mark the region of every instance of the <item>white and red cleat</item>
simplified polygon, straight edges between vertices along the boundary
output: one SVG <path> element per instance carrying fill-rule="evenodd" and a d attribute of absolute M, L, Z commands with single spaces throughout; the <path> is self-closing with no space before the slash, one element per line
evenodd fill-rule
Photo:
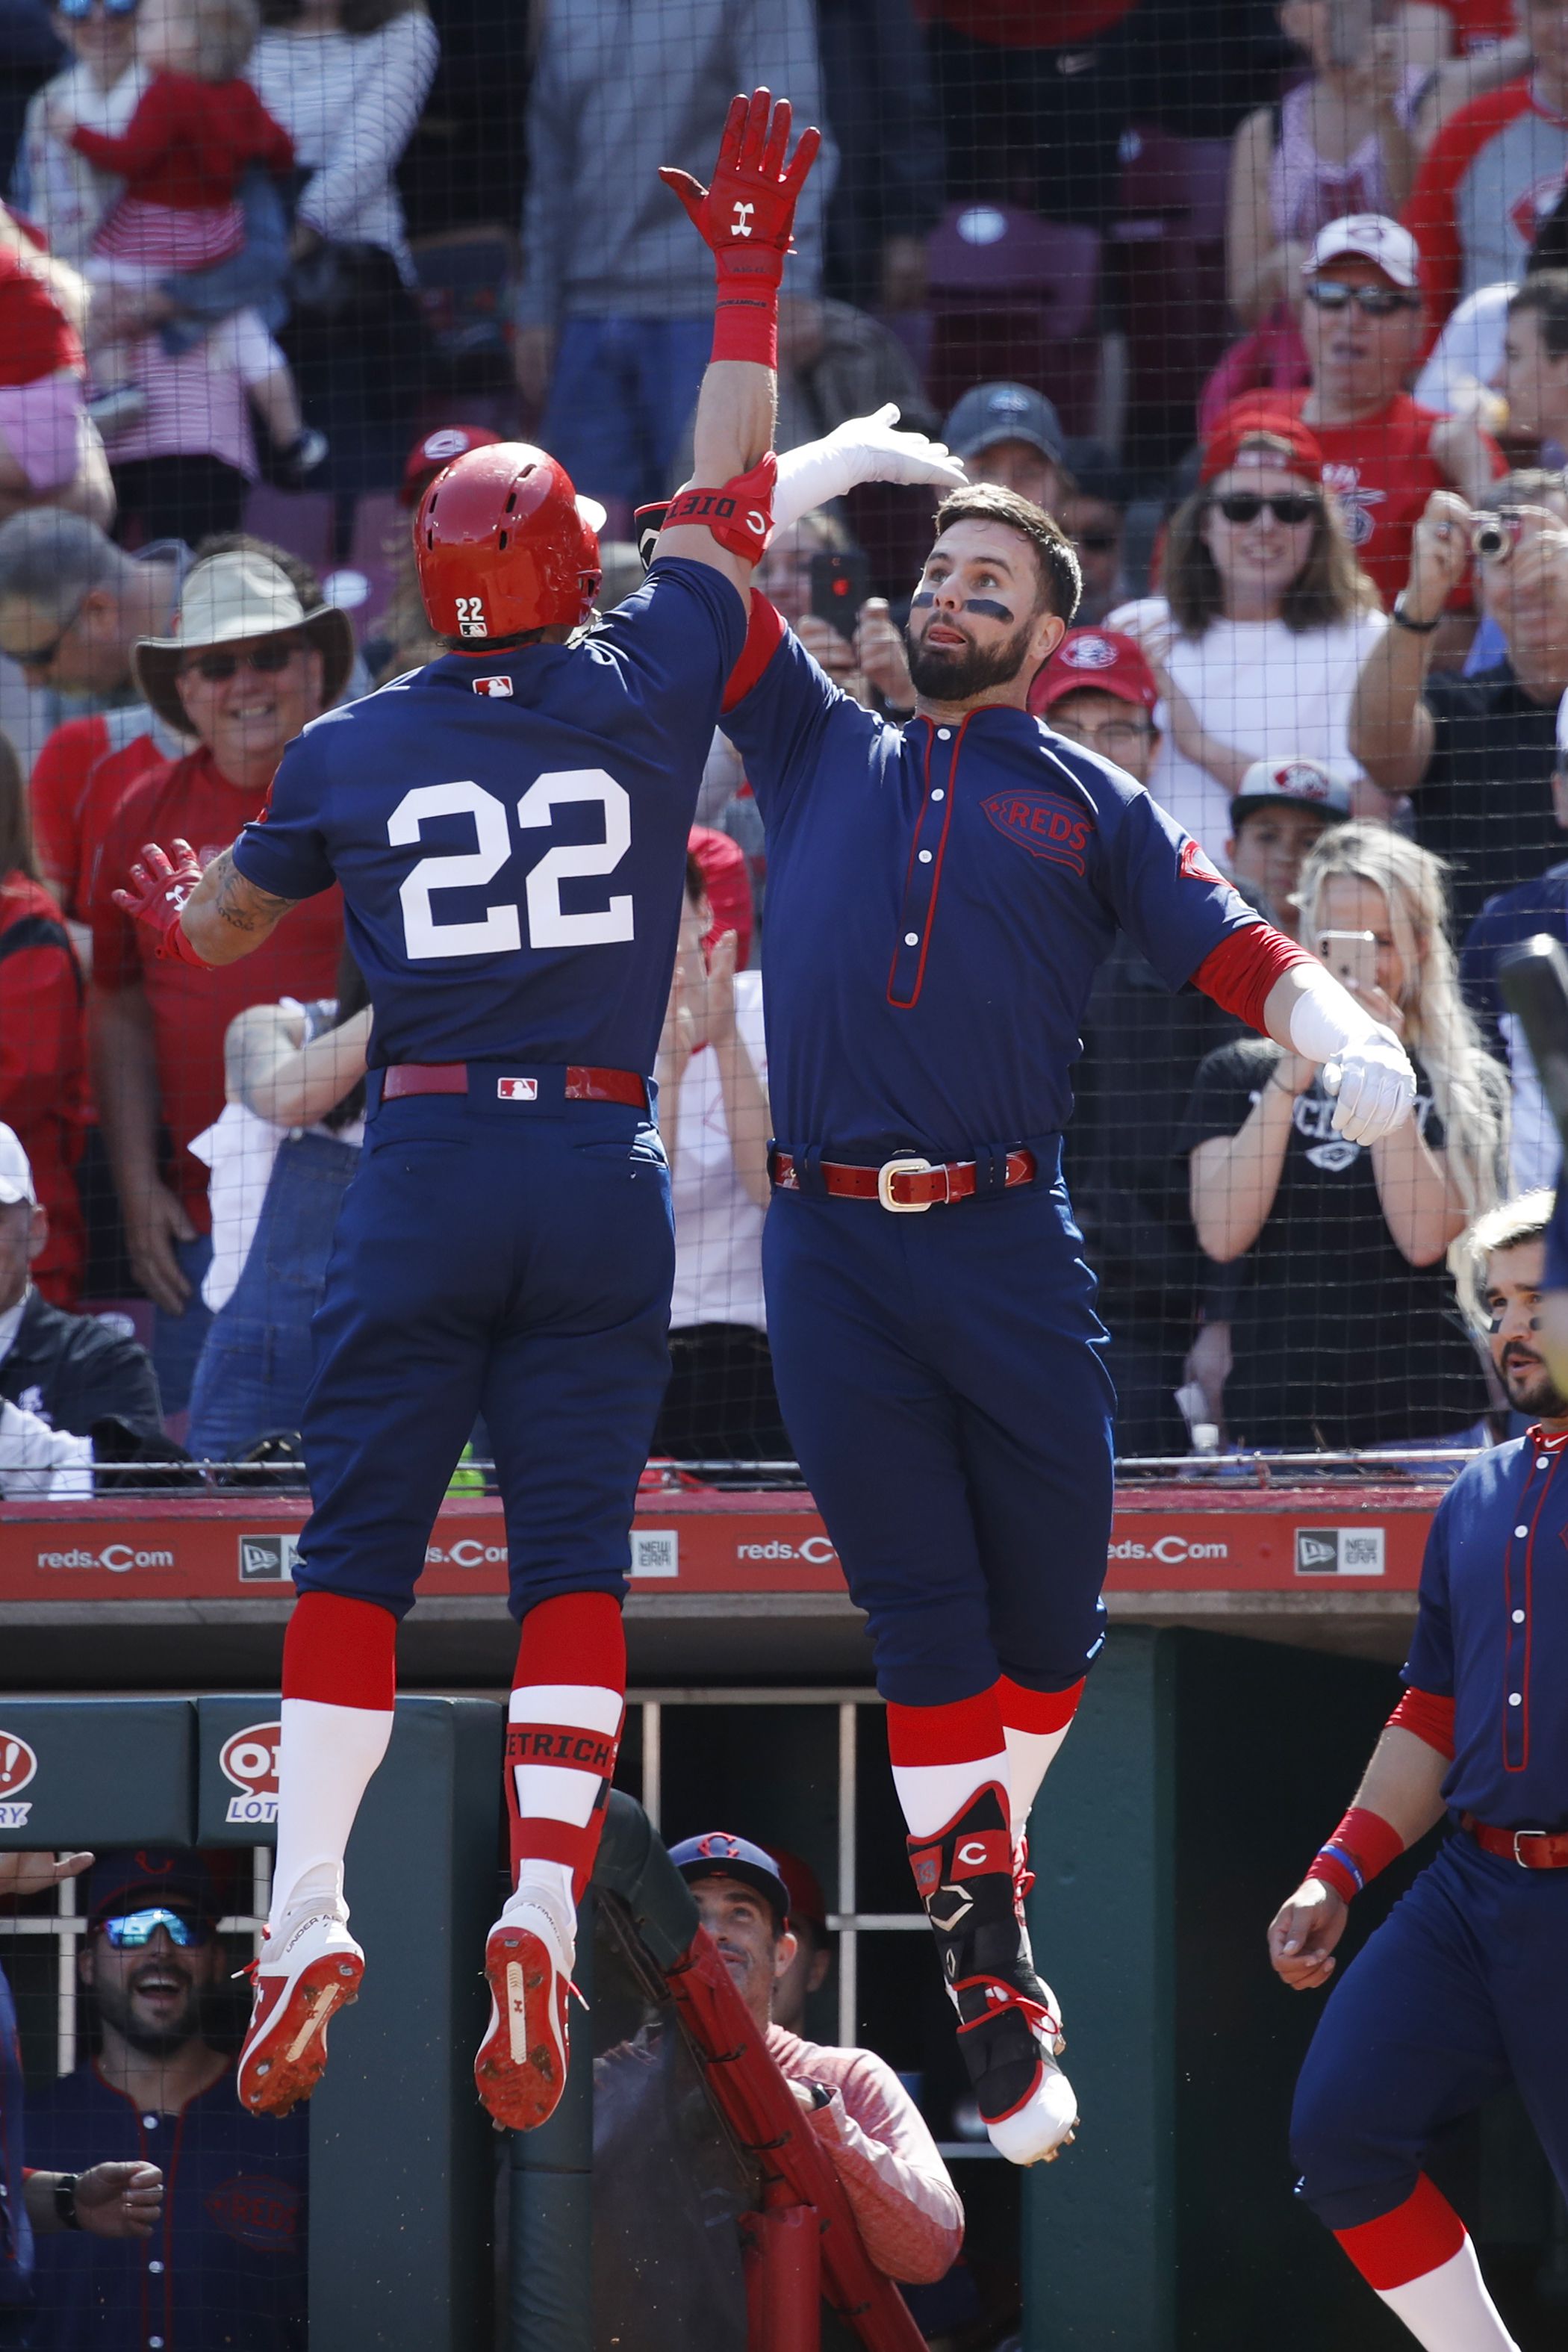
<path fill-rule="evenodd" d="M 281 2116 L 313 2092 L 327 2063 L 327 2027 L 332 2016 L 357 1999 L 364 1967 L 364 1952 L 348 1933 L 346 1908 L 340 1901 L 300 1906 L 285 1914 L 276 1932 L 268 1928 L 261 1955 L 247 1970 L 253 1983 L 253 2015 L 237 2066 L 237 2087 L 240 2103 L 248 2112 Z"/>
<path fill-rule="evenodd" d="M 564 2088 L 569 2061 L 567 2008 L 574 1955 L 574 1923 L 553 1893 L 524 1881 L 509 1900 L 486 1942 L 485 1973 L 491 1995 L 490 2019 L 475 2061 L 475 2083 L 482 2103 L 497 2125 L 517 2131 L 535 2128 L 550 2117 Z"/>
<path fill-rule="evenodd" d="M 1076 2095 L 1058 2062 L 1066 2043 L 1061 2029 L 1059 2007 L 1049 1987 L 1036 1979 L 1044 2003 L 1016 1993 L 1010 1985 L 995 1984 L 989 1988 L 986 2008 L 994 2015 L 1009 2009 L 1022 2013 L 1034 2042 L 1036 2071 L 1029 2089 L 1018 2102 L 1001 2114 L 983 2115 L 991 2143 L 1005 2158 L 1019 2167 L 1051 2161 L 1075 2137 L 1079 2116 Z"/>

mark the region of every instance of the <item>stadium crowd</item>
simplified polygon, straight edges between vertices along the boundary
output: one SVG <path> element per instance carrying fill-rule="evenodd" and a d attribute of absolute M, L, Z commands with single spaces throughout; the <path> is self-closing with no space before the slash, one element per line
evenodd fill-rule
<path fill-rule="evenodd" d="M 237 1463 L 295 1429 L 336 1204 L 355 1167 L 369 1021 L 332 892 L 258 958 L 213 975 L 162 961 L 110 898 L 146 839 L 187 838 L 205 864 L 262 807 L 282 749 L 313 716 L 427 657 L 406 517 L 443 462 L 497 436 L 537 437 L 605 510 L 604 608 L 637 584 L 631 512 L 681 478 L 711 302 L 656 167 L 703 163 L 733 88 L 767 82 L 829 133 L 801 206 L 781 314 L 781 448 L 890 416 L 942 435 L 970 479 L 1023 491 L 1062 523 L 1084 571 L 1078 624 L 1035 683 L 1037 715 L 1143 782 L 1267 916 L 1316 951 L 1412 1049 L 1422 1085 L 1415 1124 L 1371 1150 L 1334 1138 L 1321 1077 L 1188 990 L 1171 999 L 1124 940 L 1095 985 L 1065 1164 L 1100 1287 L 1124 1455 L 1476 1444 L 1508 1417 L 1445 1265 L 1468 1222 L 1556 1170 L 1549 1121 L 1495 981 L 1500 950 L 1542 928 L 1568 939 L 1559 827 L 1568 822 L 1568 144 L 1559 124 L 1568 13 L 1544 0 L 1424 0 L 1358 12 L 1330 0 L 1177 10 L 1162 0 L 888 0 L 868 13 L 829 0 L 673 0 L 610 73 L 618 8 L 540 6 L 520 57 L 483 14 L 360 0 L 19 0 L 3 17 L 10 200 L 0 212 L 0 978 L 1 1214 L 17 1233 L 0 1397 L 42 1425 L 4 1486 L 84 1475 L 80 1450 Z M 791 1459 L 769 1368 L 759 1263 L 769 1135 L 761 971 L 767 858 L 742 761 L 721 733 L 709 761 L 658 1069 L 680 1251 L 661 1454 L 697 1466 Z M 775 535 L 758 583 L 844 691 L 897 723 L 914 705 L 901 630 L 931 491 L 858 486 Z M 25 1339 L 42 1308 L 100 1321 L 130 1370 L 122 1400 L 46 1403 Z"/>

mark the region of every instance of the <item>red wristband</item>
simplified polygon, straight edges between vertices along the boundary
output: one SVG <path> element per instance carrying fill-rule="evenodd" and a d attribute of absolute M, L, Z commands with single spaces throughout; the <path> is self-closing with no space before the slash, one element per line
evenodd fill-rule
<path fill-rule="evenodd" d="M 1405 1840 L 1386 1819 L 1365 1808 L 1352 1807 L 1318 1854 L 1305 1875 L 1333 1886 L 1348 1903 L 1405 1851 Z"/>
<path fill-rule="evenodd" d="M 730 257 L 721 252 L 717 257 L 717 299 L 711 361 L 737 361 L 758 364 L 777 372 L 779 285 L 762 275 L 739 273 L 726 265 Z"/>
<path fill-rule="evenodd" d="M 772 499 L 776 478 L 776 460 L 770 450 L 749 471 L 717 488 L 693 486 L 681 489 L 669 504 L 661 528 L 666 530 L 679 527 L 705 527 L 719 543 L 749 563 L 760 562 L 772 530 Z"/>
<path fill-rule="evenodd" d="M 204 972 L 214 969 L 198 953 L 184 930 L 182 920 L 177 916 L 175 920 L 160 938 L 157 953 L 160 960 L 178 961 Z"/>

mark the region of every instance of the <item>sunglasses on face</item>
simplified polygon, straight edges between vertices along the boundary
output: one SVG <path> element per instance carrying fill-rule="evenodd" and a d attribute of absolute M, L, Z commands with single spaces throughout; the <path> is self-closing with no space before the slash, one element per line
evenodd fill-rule
<path fill-rule="evenodd" d="M 1096 729 L 1088 728 L 1069 720 L 1052 720 L 1057 731 L 1069 740 L 1079 741 L 1091 748 L 1102 747 L 1115 757 L 1152 736 L 1152 726 L 1128 721 L 1110 721 Z"/>
<path fill-rule="evenodd" d="M 219 683 L 232 679 L 242 667 L 260 675 L 274 676 L 285 670 L 300 647 L 296 642 L 282 643 L 268 641 L 243 653 L 207 652 L 195 656 L 182 666 L 181 676 L 198 675 L 207 682 Z"/>
<path fill-rule="evenodd" d="M 1276 521 L 1287 527 L 1299 527 L 1315 520 L 1322 510 L 1321 497 L 1306 492 L 1267 495 L 1237 491 L 1216 497 L 1209 502 L 1229 524 L 1244 525 L 1253 522 L 1267 509 Z"/>
<path fill-rule="evenodd" d="M 160 1927 L 165 1930 L 172 1943 L 182 1948 L 190 1948 L 206 1943 L 211 1932 L 204 1923 L 194 1921 L 165 1906 L 157 1906 L 108 1918 L 100 1923 L 108 1943 L 115 1949 L 135 1949 L 146 1948 Z"/>
<path fill-rule="evenodd" d="M 1339 281 L 1309 282 L 1305 289 L 1308 300 L 1322 312 L 1340 313 L 1355 304 L 1365 317 L 1381 319 L 1420 308 L 1419 297 L 1383 287 L 1351 285 Z"/>
<path fill-rule="evenodd" d="M 65 641 L 79 618 L 91 590 L 88 590 L 77 602 L 53 638 L 41 646 L 11 656 L 24 671 L 46 671 L 53 665 Z"/>

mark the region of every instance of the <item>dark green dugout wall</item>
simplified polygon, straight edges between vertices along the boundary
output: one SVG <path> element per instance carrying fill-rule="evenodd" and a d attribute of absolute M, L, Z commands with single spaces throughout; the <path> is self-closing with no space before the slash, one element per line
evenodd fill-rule
<path fill-rule="evenodd" d="M 1286 2136 L 1291 2084 L 1321 2000 L 1279 1988 L 1263 1957 L 1266 1922 L 1348 1800 L 1396 1687 L 1389 1669 L 1219 1636 L 1122 1629 L 1113 1633 L 1033 1822 L 1036 1951 L 1064 2002 L 1084 2126 L 1063 2161 L 1018 2179 L 988 2163 L 963 2167 L 965 2190 L 1000 2221 L 1022 2190 L 1026 2352 L 1397 2352 L 1406 2341 L 1292 2194 Z M 312 2105 L 311 2338 L 385 2352 L 476 2352 L 488 2343 L 496 2152 L 469 2073 L 485 2009 L 479 1959 L 499 1888 L 501 1710 L 492 1700 L 403 1699 L 388 1761 L 372 1785 L 349 1855 L 354 1924 L 371 1956 L 363 1998 L 334 2029 L 334 2062 Z M 26 1824 L 0 1830 L 5 1847 L 265 1842 L 268 1832 L 226 1817 L 234 1790 L 216 1760 L 232 1732 L 276 1717 L 277 1698 L 0 1699 L 0 1728 L 26 1738 L 40 1757 Z M 784 1840 L 815 1860 L 829 1893 L 837 1731 L 831 1708 L 748 1708 L 740 1698 L 700 1726 L 704 1754 L 677 1769 L 673 1721 L 666 1725 L 666 1829 L 678 1837 L 704 1797 L 727 1825 Z M 1563 2345 L 1568 2316 L 1551 2291 L 1568 2265 L 1544 2166 L 1519 2112 L 1504 2101 L 1438 2154 L 1434 2168 L 1471 2222 L 1525 2352 Z M 950 2052 L 944 2006 L 923 1937 L 890 1935 L 864 1943 L 862 2011 L 900 2039 Z M 860 1903 L 869 1910 L 912 1904 L 874 1710 L 867 1710 L 860 1765 Z M 1358 1904 L 1352 1937 L 1359 1941 L 1412 1873 L 1406 1861 Z M 864 1975 L 886 1970 L 892 2011 Z"/>

